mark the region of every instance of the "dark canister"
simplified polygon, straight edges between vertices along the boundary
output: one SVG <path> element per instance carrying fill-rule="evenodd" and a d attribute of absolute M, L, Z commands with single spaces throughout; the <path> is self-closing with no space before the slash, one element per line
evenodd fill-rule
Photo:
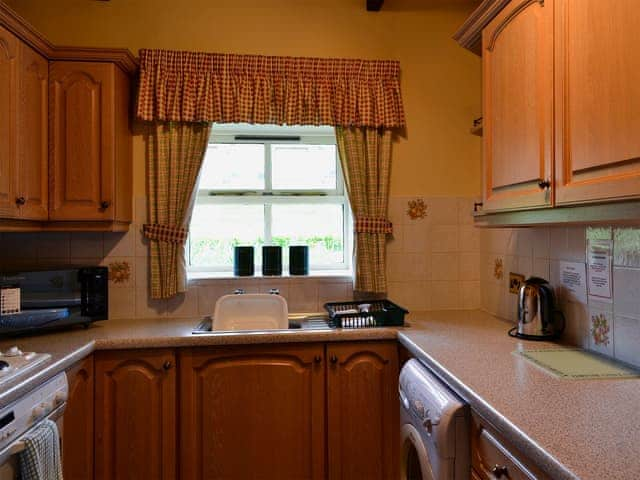
<path fill-rule="evenodd" d="M 291 275 L 309 275 L 309 250 L 308 246 L 304 245 L 305 246 L 289 246 L 289 271 Z"/>
<path fill-rule="evenodd" d="M 254 276 L 254 246 L 236 246 L 234 249 L 234 275 L 239 276 Z"/>
<path fill-rule="evenodd" d="M 277 276 L 282 275 L 282 247 L 278 246 L 262 246 L 262 252 L 263 256 L 262 263 L 262 273 L 266 276 Z"/>

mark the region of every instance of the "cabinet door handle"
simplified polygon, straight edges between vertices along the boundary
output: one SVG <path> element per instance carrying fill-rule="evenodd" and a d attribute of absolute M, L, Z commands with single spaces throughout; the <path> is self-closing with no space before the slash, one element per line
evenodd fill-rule
<path fill-rule="evenodd" d="M 171 361 L 165 361 L 163 365 L 163 369 L 165 370 L 169 370 L 171 369 L 173 365 Z"/>
<path fill-rule="evenodd" d="M 102 201 L 100 204 L 100 208 L 103 210 L 105 210 L 109 208 L 111 204 L 111 202 L 109 201 Z"/>
<path fill-rule="evenodd" d="M 330 358 L 330 362 L 333 364 L 336 364 L 338 361 L 338 359 L 336 355 L 332 355 Z"/>
<path fill-rule="evenodd" d="M 491 468 L 491 473 L 494 477 L 498 479 L 503 477 L 503 476 L 507 477 L 508 475 L 508 471 L 506 466 L 498 465 L 496 464 L 495 466 Z"/>
<path fill-rule="evenodd" d="M 16 198 L 15 203 L 18 205 L 25 205 L 26 201 L 25 197 L 21 196 Z"/>
<path fill-rule="evenodd" d="M 548 180 L 540 180 L 538 183 L 539 188 L 543 190 L 546 189 L 550 188 L 551 184 L 552 183 Z"/>
<path fill-rule="evenodd" d="M 321 363 L 322 359 L 323 358 L 319 355 L 316 355 L 314 358 L 314 362 L 317 364 Z"/>

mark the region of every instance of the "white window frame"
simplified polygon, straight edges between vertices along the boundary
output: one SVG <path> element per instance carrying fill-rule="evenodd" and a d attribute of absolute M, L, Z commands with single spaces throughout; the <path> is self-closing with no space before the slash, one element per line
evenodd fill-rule
<path fill-rule="evenodd" d="M 263 144 L 265 153 L 265 190 L 230 190 L 198 189 L 196 196 L 196 204 L 214 204 L 265 205 L 264 215 L 265 245 L 271 241 L 271 204 L 326 204 L 341 205 L 343 210 L 343 263 L 329 265 L 310 265 L 311 273 L 352 272 L 353 232 L 353 219 L 349 201 L 344 186 L 344 178 L 338 152 L 336 146 L 336 189 L 328 190 L 304 190 L 300 189 L 282 190 L 273 190 L 271 174 L 271 144 L 281 144 L 336 145 L 335 132 L 332 127 L 285 127 L 261 125 L 231 124 L 214 124 L 208 144 Z M 190 264 L 190 239 L 187 244 L 188 272 L 201 274 L 207 272 L 218 274 L 233 272 L 233 265 L 217 265 L 195 266 Z M 283 275 L 287 274 L 288 268 L 283 255 Z M 257 275 L 261 274 L 261 266 L 256 261 L 255 270 Z M 255 138 L 236 138 L 248 135 Z M 255 137 L 271 137 L 268 139 L 256 139 Z M 299 137 L 295 141 L 285 137 Z"/>

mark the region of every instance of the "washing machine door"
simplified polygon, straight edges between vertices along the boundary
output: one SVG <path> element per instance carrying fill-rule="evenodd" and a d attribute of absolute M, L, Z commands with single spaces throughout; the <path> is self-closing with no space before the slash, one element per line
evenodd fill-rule
<path fill-rule="evenodd" d="M 425 446 L 416 428 L 411 423 L 405 423 L 401 429 L 401 480 L 436 480 L 432 471 L 431 466 Z"/>

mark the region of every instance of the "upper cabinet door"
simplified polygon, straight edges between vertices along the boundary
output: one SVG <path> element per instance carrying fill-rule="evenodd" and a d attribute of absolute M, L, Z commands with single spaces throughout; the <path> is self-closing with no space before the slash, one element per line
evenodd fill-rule
<path fill-rule="evenodd" d="M 484 209 L 488 211 L 552 206 L 552 193 L 553 60 L 553 0 L 512 0 L 483 31 L 483 68 L 484 192 Z"/>
<path fill-rule="evenodd" d="M 46 220 L 48 216 L 48 61 L 29 47 L 21 43 L 19 49 L 20 53 L 19 74 L 19 91 L 17 147 L 17 201 L 20 211 L 20 218 L 32 220 Z"/>
<path fill-rule="evenodd" d="M 19 216 L 19 211 L 16 201 L 16 181 L 17 175 L 16 148 L 18 81 L 17 77 L 18 61 L 18 39 L 0 25 L 0 218 L 15 218 Z"/>
<path fill-rule="evenodd" d="M 50 210 L 49 215 L 51 220 L 111 220 L 115 218 L 113 205 L 114 195 L 114 149 L 115 127 L 114 96 L 115 68 L 114 64 L 79 62 L 52 62 L 50 66 L 50 109 L 52 189 L 50 196 Z"/>
<path fill-rule="evenodd" d="M 556 39 L 556 198 L 558 204 L 566 204 L 640 197 L 640 56 L 637 52 L 639 40 L 640 10 L 638 0 L 617 0 L 611 3 L 598 0 L 557 0 Z"/>

